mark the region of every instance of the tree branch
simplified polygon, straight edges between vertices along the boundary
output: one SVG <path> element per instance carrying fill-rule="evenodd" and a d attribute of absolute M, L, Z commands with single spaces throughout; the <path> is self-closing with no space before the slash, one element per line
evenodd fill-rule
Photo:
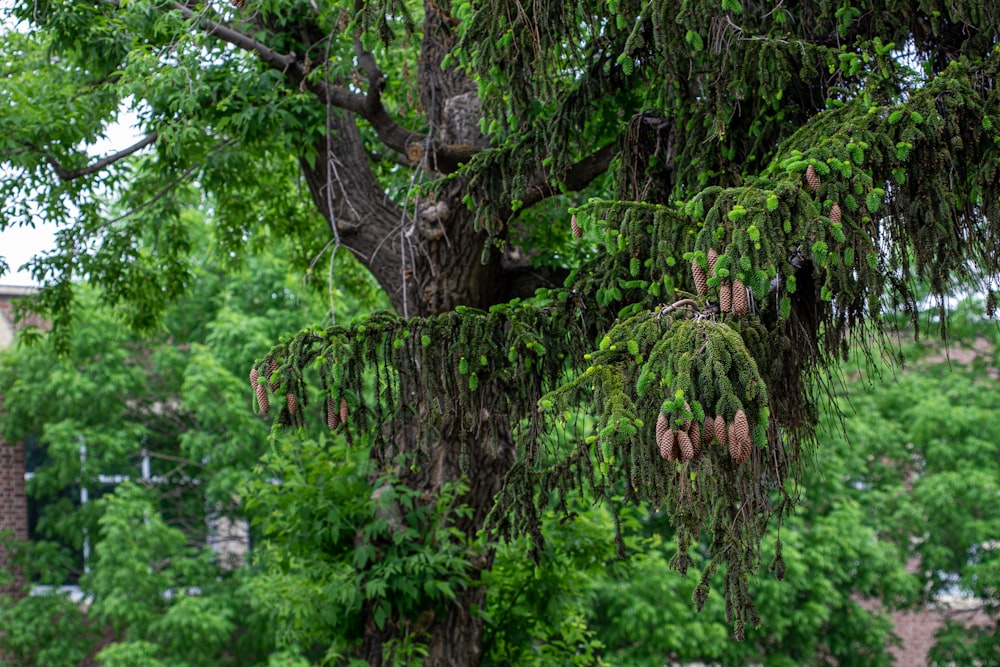
<path fill-rule="evenodd" d="M 590 184 L 595 178 L 606 171 L 616 152 L 617 145 L 613 143 L 605 146 L 583 159 L 569 167 L 562 182 L 562 189 L 555 187 L 542 176 L 537 177 L 533 183 L 528 186 L 522 200 L 523 204 L 522 208 L 527 208 L 551 196 L 558 194 L 562 191 L 578 191 Z"/>
<path fill-rule="evenodd" d="M 294 86 L 305 82 L 305 87 L 315 94 L 320 101 L 354 113 L 369 122 L 384 145 L 406 156 L 411 145 L 427 145 L 427 135 L 409 131 L 392 118 L 381 102 L 381 92 L 385 84 L 385 80 L 372 55 L 361 46 L 360 40 L 355 40 L 359 63 L 370 84 L 366 95 L 359 95 L 325 81 L 308 81 L 304 67 L 293 54 L 283 54 L 231 27 L 196 14 L 193 10 L 175 1 L 172 5 L 187 19 L 191 19 L 208 35 L 216 37 L 241 49 L 255 54 L 267 65 L 282 72 Z M 435 143 L 430 146 L 430 155 L 422 156 L 439 171 L 446 173 L 454 171 L 471 156 L 466 148 Z M 119 7 L 120 0 L 102 0 Z"/>
<path fill-rule="evenodd" d="M 53 168 L 61 180 L 69 181 L 95 173 L 101 170 L 155 142 L 158 136 L 155 130 L 136 143 L 118 152 L 103 158 L 83 168 L 72 170 L 67 170 L 53 157 L 46 155 L 45 159 Z"/>

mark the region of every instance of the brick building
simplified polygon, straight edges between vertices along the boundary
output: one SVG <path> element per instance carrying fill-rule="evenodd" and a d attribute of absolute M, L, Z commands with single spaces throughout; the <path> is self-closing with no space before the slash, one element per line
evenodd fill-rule
<path fill-rule="evenodd" d="M 15 539 L 24 540 L 28 539 L 28 507 L 25 492 L 25 451 L 23 443 L 5 443 L 0 439 L 0 532 L 12 534 Z M 0 350 L 13 344 L 16 328 L 20 325 L 15 323 L 14 304 L 16 299 L 34 294 L 35 289 L 28 287 L 9 287 L 0 286 Z M 4 588 L 0 588 L 0 593 L 19 593 L 23 588 L 23 582 L 16 578 L 13 582 Z M 0 546 L 0 567 L 7 566 L 7 555 Z M 24 324 L 40 324 L 29 318 Z M 2 409 L 2 394 L 0 394 L 0 409 Z"/>

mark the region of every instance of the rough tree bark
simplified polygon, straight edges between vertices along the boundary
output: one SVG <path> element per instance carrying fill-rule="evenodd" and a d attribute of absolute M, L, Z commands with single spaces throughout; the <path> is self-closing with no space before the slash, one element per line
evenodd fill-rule
<path fill-rule="evenodd" d="M 320 157 L 311 167 L 304 159 L 301 164 L 313 200 L 342 246 L 354 253 L 386 291 L 396 312 L 406 317 L 435 315 L 462 305 L 483 308 L 522 294 L 530 294 L 544 283 L 544 275 L 525 281 L 525 273 L 502 259 L 495 249 L 488 263 L 481 261 L 487 234 L 473 229 L 473 214 L 462 201 L 465 183 L 456 179 L 434 201 L 420 202 L 405 212 L 387 198 L 372 173 L 354 115 L 339 109 L 331 111 L 331 132 L 315 146 Z M 426 15 L 418 78 L 422 105 L 427 116 L 428 136 L 407 144 L 409 158 L 421 160 L 419 167 L 439 174 L 454 168 L 451 159 L 441 157 L 435 146 L 457 147 L 452 152 L 474 152 L 486 144 L 479 130 L 478 100 L 473 83 L 463 73 L 440 68 L 441 61 L 455 43 L 454 28 L 430 1 L 425 3 Z M 514 443 L 508 431 L 498 443 L 481 443 L 475 438 L 463 438 L 461 423 L 443 424 L 439 442 L 429 451 L 421 452 L 421 465 L 401 473 L 402 480 L 431 504 L 444 486 L 463 479 L 469 489 L 460 500 L 473 511 L 470 518 L 459 520 L 458 527 L 471 538 L 481 529 L 507 472 L 516 459 Z M 418 634 L 428 647 L 427 665 L 478 665 L 484 620 L 473 611 L 485 604 L 486 588 L 475 585 L 461 592 L 444 613 L 429 608 L 415 619 L 391 618 L 380 629 L 374 621 L 372 604 L 363 608 L 365 635 L 360 656 L 373 665 L 382 665 L 384 644 L 406 632 Z M 420 422 L 430 418 L 422 405 L 411 423 L 398 430 L 397 454 L 416 452 Z M 484 553 L 471 564 L 473 582 L 492 564 L 493 553 Z M 459 462 L 463 439 L 468 460 L 466 467 Z M 369 83 L 379 76 L 373 63 L 369 62 Z"/>

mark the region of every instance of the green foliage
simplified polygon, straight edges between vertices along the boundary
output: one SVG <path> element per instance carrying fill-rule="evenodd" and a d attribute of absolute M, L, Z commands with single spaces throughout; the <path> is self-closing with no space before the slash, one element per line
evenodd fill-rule
<path fill-rule="evenodd" d="M 168 314 L 168 330 L 158 335 L 138 336 L 100 302 L 100 293 L 81 287 L 87 326 L 73 330 L 69 356 L 56 355 L 50 337 L 14 347 L 0 359 L 0 377 L 7 388 L 0 429 L 6 442 L 36 436 L 41 459 L 27 488 L 41 510 L 33 541 L 18 547 L 17 564 L 29 581 L 56 586 L 76 581 L 86 600 L 86 608 L 56 592 L 3 603 L 5 657 L 17 664 L 68 665 L 99 655 L 104 664 L 221 665 L 265 664 L 275 642 L 263 615 L 255 615 L 242 583 L 250 570 L 235 569 L 207 543 L 206 520 L 211 514 L 238 521 L 247 515 L 238 502 L 248 472 L 265 448 L 268 429 L 250 414 L 237 377 L 252 359 L 253 351 L 281 331 L 275 313 L 321 314 L 322 310 L 307 293 L 301 300 L 282 284 L 286 279 L 277 257 L 247 258 L 246 273 L 224 274 L 213 264 L 200 268 L 199 290 Z M 151 472 L 159 481 L 141 480 L 140 453 L 147 450 Z M 89 490 L 90 502 L 81 506 L 70 503 L 82 483 Z M 87 573 L 80 570 L 84 537 L 91 547 Z M 128 476 L 133 481 L 113 487 L 100 481 L 114 475 Z M 81 445 L 86 445 L 86 459 L 81 465 Z"/>
<path fill-rule="evenodd" d="M 264 457 L 247 489 L 249 509 L 263 540 L 254 557 L 260 572 L 245 587 L 258 611 L 269 616 L 279 647 L 312 647 L 329 643 L 325 659 L 345 654 L 367 632 L 379 631 L 397 618 L 419 620 L 417 616 L 439 614 L 472 584 L 469 564 L 481 547 L 469 542 L 453 523 L 469 511 L 458 503 L 461 487 L 445 489 L 432 505 L 420 505 L 414 491 L 391 480 L 380 480 L 373 493 L 367 479 L 370 466 L 365 448 L 346 449 L 342 440 L 320 441 L 278 439 L 272 452 Z M 404 634 L 412 649 L 426 641 L 419 623 Z M 372 609 L 373 629 L 359 623 L 361 609 Z"/>
<path fill-rule="evenodd" d="M 94 465 L 125 465 L 137 439 L 159 444 L 150 419 L 130 419 L 131 396 L 176 396 L 182 413 L 200 423 L 169 442 L 170 452 L 214 471 L 206 497 L 230 507 L 246 463 L 261 454 L 263 440 L 234 413 L 252 400 L 233 389 L 253 364 L 258 404 L 279 425 L 302 429 L 327 420 L 332 446 L 370 448 L 379 470 L 330 469 L 377 479 L 417 523 L 392 556 L 416 572 L 419 595 L 401 589 L 371 561 L 318 560 L 315 580 L 283 558 L 290 538 L 262 518 L 280 549 L 266 565 L 290 592 L 314 601 L 330 586 L 340 606 L 314 617 L 295 604 L 281 612 L 283 657 L 336 660 L 361 633 L 338 615 L 350 607 L 380 632 L 385 654 L 404 663 L 419 659 L 424 643 L 408 617 L 472 589 L 474 576 L 459 565 L 496 496 L 487 527 L 514 543 L 528 533 L 536 559 L 543 557 L 543 516 L 553 507 L 568 515 L 574 494 L 642 502 L 670 516 L 671 564 L 703 576 L 693 593 L 700 607 L 719 578 L 737 637 L 759 618 L 749 595 L 772 518 L 786 526 L 810 457 L 822 399 L 836 394 L 839 365 L 852 343 L 874 358 L 901 309 L 915 325 L 924 287 L 946 315 L 945 298 L 960 287 L 981 291 L 992 316 L 997 290 L 1000 24 L 983 0 L 870 2 L 864 9 L 835 0 L 801 3 L 638 1 L 415 3 L 394 0 L 318 3 L 262 0 L 249 8 L 197 4 L 37 2 L 15 2 L 11 16 L 31 25 L 1 46 L 0 140 L 4 159 L 0 229 L 44 218 L 60 225 L 56 251 L 33 262 L 34 276 L 47 282 L 39 307 L 52 316 L 57 343 L 88 294 L 73 279 L 91 276 L 132 327 L 154 330 L 179 296 L 199 287 L 203 247 L 217 248 L 250 271 L 249 292 L 269 281 L 242 253 L 282 242 L 310 282 L 329 252 L 330 318 L 338 308 L 336 273 L 369 283 L 334 258 L 352 253 L 376 274 L 401 312 L 302 329 L 284 311 L 290 287 L 258 295 L 260 310 L 211 299 L 212 320 L 177 312 L 180 323 L 202 328 L 122 373 L 66 362 L 12 404 L 12 421 L 24 432 L 29 398 L 66 397 L 45 406 L 43 438 L 54 460 L 34 486 L 50 495 L 74 480 L 79 436 L 94 448 Z M 714 415 L 752 431 L 748 461 L 716 447 L 678 464 L 658 458 L 655 426 L 661 412 L 671 431 Z M 921 518 L 969 549 L 981 538 L 956 530 L 948 499 L 985 504 L 994 490 L 985 474 L 971 490 L 943 472 L 913 493 Z M 571 272 L 565 284 L 505 304 L 500 248 Z M 133 107 L 155 147 L 101 166 L 87 152 L 122 105 Z M 474 89 L 482 102 L 480 129 L 448 167 L 445 104 Z M 378 526 L 369 541 L 393 543 L 363 492 L 348 485 L 334 505 L 362 498 L 345 523 L 333 520 L 339 550 L 341 527 Z M 149 627 L 107 655 L 118 663 L 167 659 L 142 614 L 128 622 Z M 319 475 L 279 433 L 267 465 L 292 479 Z M 944 424 L 953 403 L 939 397 L 913 418 L 914 438 Z M 315 521 L 296 488 L 252 487 L 271 510 L 289 502 Z M 444 203 L 450 226 L 429 237 L 413 200 Z M 523 630 L 549 648 L 574 636 L 587 653 L 590 639 L 571 617 L 558 633 Z M 44 530 L 87 526 L 95 535 L 112 528 L 96 515 L 53 515 Z M 197 562 L 164 527 L 143 548 Z M 939 572 L 961 570 L 958 547 L 924 554 Z M 589 186 L 572 208 L 582 240 L 568 238 L 564 194 Z M 109 356 L 119 366 L 136 359 L 125 337 Z M 316 658 L 320 636 L 352 637 Z M 426 468 L 454 454 L 443 476 L 428 483 Z M 318 465 L 326 438 L 303 437 Z M 430 534 L 446 562 L 425 561 Z M 949 447 L 928 445 L 922 455 L 931 463 Z M 835 540 L 833 557 L 862 552 Z M 837 507 L 848 524 L 858 509 L 846 501 Z M 211 211 L 212 235 L 192 208 Z M 620 550 L 628 533 L 613 513 Z"/>

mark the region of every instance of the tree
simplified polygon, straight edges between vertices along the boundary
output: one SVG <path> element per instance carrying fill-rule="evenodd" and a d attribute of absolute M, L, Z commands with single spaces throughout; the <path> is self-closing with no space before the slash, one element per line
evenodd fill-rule
<path fill-rule="evenodd" d="M 21 568 L 33 583 L 54 586 L 77 582 L 88 605 L 57 593 L 0 600 L 3 664 L 61 666 L 83 664 L 95 656 L 103 665 L 178 665 L 266 664 L 270 655 L 281 655 L 267 626 L 267 613 L 255 609 L 246 582 L 252 571 L 246 562 L 239 568 L 219 519 L 246 520 L 247 514 L 239 501 L 245 480 L 267 446 L 268 427 L 250 413 L 239 377 L 259 346 L 279 335 L 289 317 L 308 322 L 323 309 L 314 294 L 296 298 L 296 280 L 285 275 L 286 263 L 270 255 L 245 258 L 244 270 L 229 276 L 213 261 L 196 267 L 197 287 L 180 303 L 168 309 L 165 331 L 141 335 L 121 326 L 121 315 L 98 303 L 98 291 L 81 286 L 80 312 L 87 324 L 73 329 L 70 352 L 60 358 L 51 339 L 6 350 L 0 361 L 5 400 L 0 426 L 5 442 L 36 438 L 28 492 L 36 504 L 33 540 L 17 547 Z M 88 490 L 89 502 L 79 505 L 80 487 Z"/>
<path fill-rule="evenodd" d="M 5 45 L 4 196 L 15 202 L 0 224 L 26 224 L 41 214 L 64 224 L 57 251 L 32 266 L 50 284 L 40 299 L 60 332 L 71 319 L 74 275 L 88 275 L 104 285 L 109 301 L 128 305 L 135 325 L 145 326 L 192 281 L 179 184 L 196 178 L 229 251 L 276 237 L 293 238 L 303 262 L 351 251 L 386 290 L 394 312 L 302 333 L 276 345 L 255 367 L 254 391 L 280 424 L 300 426 L 314 414 L 307 387 L 319 388 L 320 420 L 373 441 L 372 458 L 425 509 L 462 483 L 468 513 L 453 518 L 458 542 L 487 527 L 504 538 L 530 534 L 536 554 L 543 544 L 541 508 L 572 509 L 573 491 L 589 486 L 598 498 L 647 501 L 669 513 L 678 533 L 674 567 L 686 572 L 697 544 L 711 555 L 693 597 L 700 609 L 717 569 L 736 637 L 759 620 L 747 588 L 769 521 L 786 519 L 797 497 L 786 482 L 800 475 L 826 376 L 853 339 L 874 347 L 885 330 L 883 311 L 917 311 L 915 280 L 924 280 L 939 299 L 960 283 L 982 289 L 992 314 L 997 286 L 997 19 L 982 1 L 779 4 L 723 0 L 721 6 L 671 2 L 466 3 L 239 1 L 231 8 L 195 3 L 105 0 L 98 3 L 15 3 L 14 14 L 36 31 L 11 34 Z M 386 646 L 405 641 L 415 613 L 425 619 L 429 662 L 468 665 L 480 659 L 485 588 L 470 584 L 447 605 L 432 596 L 407 610 L 365 606 L 363 659 L 378 665 Z M 124 103 L 134 107 L 147 134 L 136 145 L 94 162 L 84 151 Z M 468 582 L 475 583 L 494 558 L 491 550 L 469 557 Z M 112 216 L 103 201 L 113 193 L 121 213 Z"/>

